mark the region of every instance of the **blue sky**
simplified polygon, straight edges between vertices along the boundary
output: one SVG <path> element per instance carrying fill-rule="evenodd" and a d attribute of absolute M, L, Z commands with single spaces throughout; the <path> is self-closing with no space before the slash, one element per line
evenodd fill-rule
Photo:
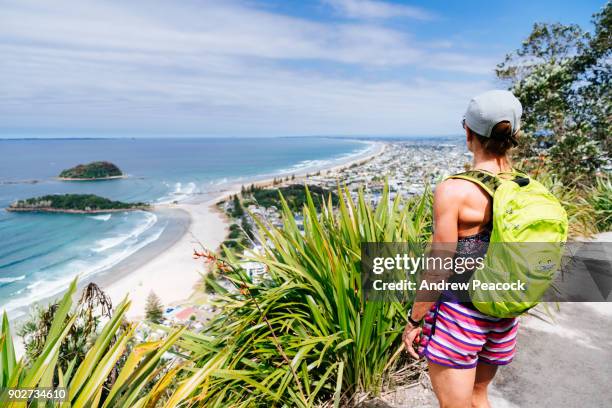
<path fill-rule="evenodd" d="M 333 0 L 293 1 L 272 0 L 96 1 L 63 1 L 0 0 L 0 137 L 48 136 L 275 136 L 298 135 L 443 135 L 459 133 L 459 120 L 470 97 L 482 91 L 503 86 L 495 80 L 493 67 L 528 35 L 534 22 L 576 23 L 590 30 L 590 16 L 604 5 L 604 1 L 425 1 Z"/>

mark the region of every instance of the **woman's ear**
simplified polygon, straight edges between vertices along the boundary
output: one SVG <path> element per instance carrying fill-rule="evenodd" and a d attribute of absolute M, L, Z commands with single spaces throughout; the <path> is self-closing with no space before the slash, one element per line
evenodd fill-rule
<path fill-rule="evenodd" d="M 468 127 L 465 128 L 466 134 L 466 142 L 468 149 L 468 150 L 473 152 L 472 148 L 474 147 L 472 145 L 474 137 L 473 136 Z"/>

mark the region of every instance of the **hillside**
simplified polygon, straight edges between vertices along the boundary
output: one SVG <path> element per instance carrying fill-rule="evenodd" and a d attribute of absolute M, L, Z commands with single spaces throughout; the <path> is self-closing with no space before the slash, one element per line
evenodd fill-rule
<path fill-rule="evenodd" d="M 123 177 L 123 173 L 115 164 L 105 161 L 97 161 L 86 164 L 80 164 L 74 167 L 62 171 L 58 177 L 63 180 L 99 180 Z"/>

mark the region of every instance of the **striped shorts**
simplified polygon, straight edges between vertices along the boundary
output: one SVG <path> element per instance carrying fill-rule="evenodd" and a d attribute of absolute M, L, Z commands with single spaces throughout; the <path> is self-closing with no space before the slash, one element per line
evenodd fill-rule
<path fill-rule="evenodd" d="M 480 362 L 496 365 L 510 364 L 515 353 L 518 318 L 497 318 L 486 315 L 458 303 L 438 302 L 430 309 L 425 318 L 420 343 L 419 354 L 426 357 L 432 363 L 459 369 L 467 369 L 475 367 Z"/>

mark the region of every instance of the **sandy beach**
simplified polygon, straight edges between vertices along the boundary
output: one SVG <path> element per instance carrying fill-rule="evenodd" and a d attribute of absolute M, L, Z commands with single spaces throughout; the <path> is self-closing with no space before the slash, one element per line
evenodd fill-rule
<path fill-rule="evenodd" d="M 165 306 L 189 297 L 204 270 L 202 262 L 192 258 L 193 250 L 199 246 L 198 241 L 208 248 L 216 249 L 224 239 L 227 228 L 225 217 L 214 207 L 215 199 L 198 204 L 181 204 L 169 206 L 172 211 L 183 212 L 188 224 L 180 231 L 171 231 L 167 232 L 171 237 L 179 235 L 178 239 L 167 248 L 157 248 L 155 242 L 129 257 L 99 280 L 101 286 L 112 299 L 115 304 L 128 295 L 133 303 L 127 315 L 132 318 L 138 318 L 144 315 L 146 299 L 150 292 L 155 292 Z M 126 268 L 133 268 L 127 273 L 122 273 Z M 161 242 L 168 241 L 162 235 Z"/>
<path fill-rule="evenodd" d="M 242 185 L 255 184 L 259 186 L 266 186 L 272 184 L 274 175 L 261 179 L 256 179 L 233 184 L 225 187 L 211 198 L 203 200 L 195 198 L 187 202 L 156 207 L 155 211 L 162 213 L 171 219 L 172 228 L 167 228 L 159 239 L 133 254 L 111 269 L 91 279 L 101 286 L 117 305 L 127 294 L 133 303 L 127 315 L 133 319 L 140 319 L 144 314 L 146 299 L 151 291 L 157 294 L 165 306 L 177 304 L 189 298 L 205 270 L 202 261 L 193 259 L 193 250 L 202 245 L 211 250 L 216 250 L 227 235 L 229 225 L 225 216 L 217 208 L 215 204 L 230 195 L 239 192 Z M 330 166 L 314 169 L 308 169 L 310 173 L 322 170 L 335 170 L 368 160 L 384 151 L 385 144 L 375 142 L 369 150 L 334 163 Z M 295 183 L 302 182 L 307 172 L 295 173 Z M 284 173 L 275 175 L 277 177 L 290 175 Z"/>

